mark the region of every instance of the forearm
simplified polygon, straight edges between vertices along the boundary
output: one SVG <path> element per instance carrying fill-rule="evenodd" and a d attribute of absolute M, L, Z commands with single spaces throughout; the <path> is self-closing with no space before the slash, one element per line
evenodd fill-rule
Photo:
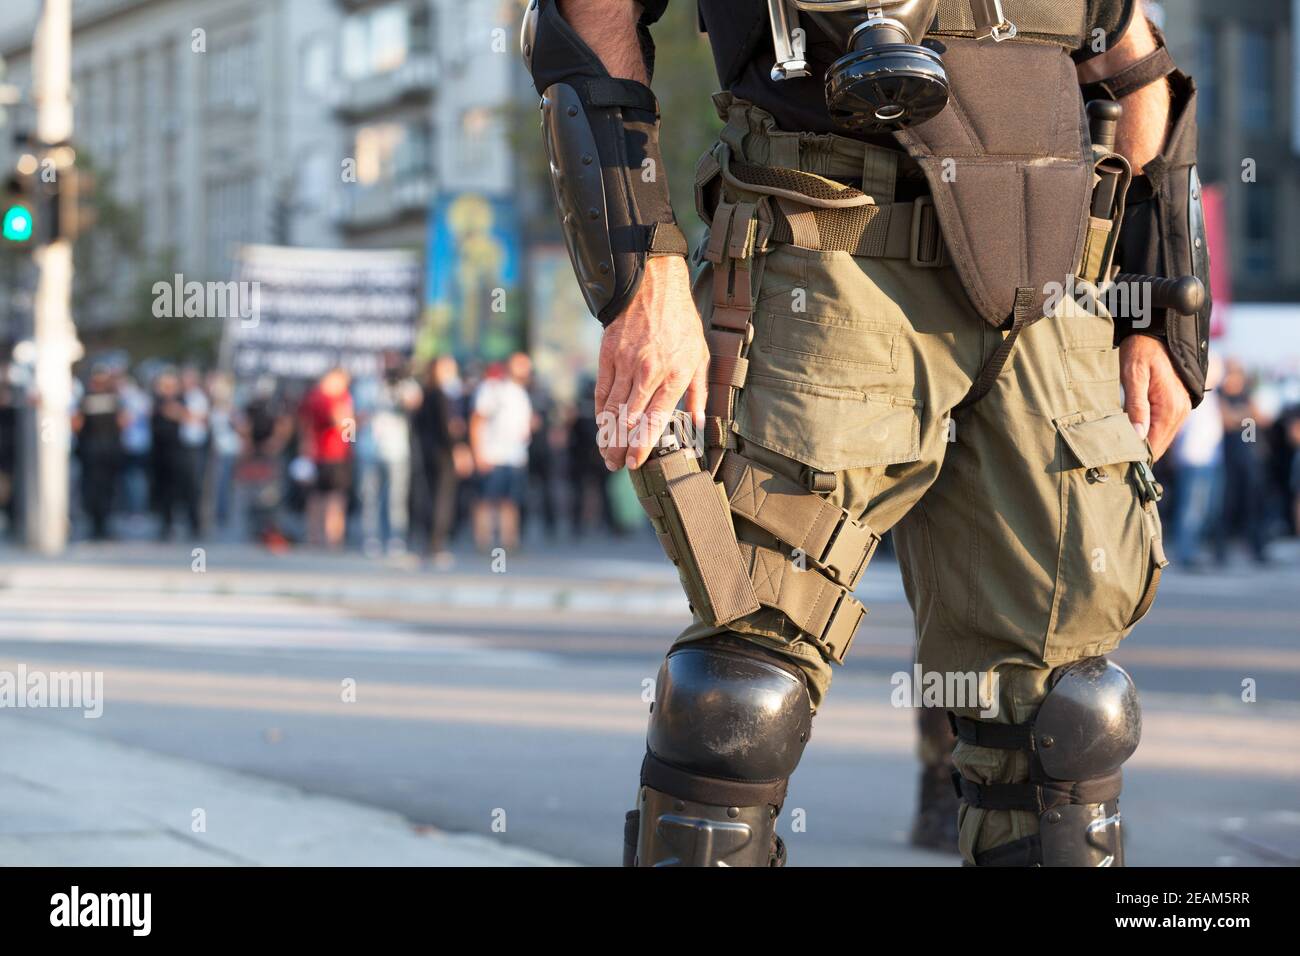
<path fill-rule="evenodd" d="M 559 7 L 562 15 L 599 58 L 606 69 L 612 76 L 648 84 L 649 78 L 642 54 L 637 32 L 637 23 L 641 14 L 641 5 L 631 0 L 560 0 Z"/>
<path fill-rule="evenodd" d="M 1171 98 L 1168 81 L 1162 80 L 1142 87 L 1119 100 L 1123 110 L 1117 133 L 1116 150 L 1128 159 L 1135 175 L 1141 174 L 1145 164 L 1160 154 L 1164 146 L 1170 114 Z M 1156 50 L 1157 44 L 1149 23 L 1139 9 L 1121 39 L 1112 49 L 1080 65 L 1078 71 L 1080 83 L 1088 83 L 1119 72 Z"/>

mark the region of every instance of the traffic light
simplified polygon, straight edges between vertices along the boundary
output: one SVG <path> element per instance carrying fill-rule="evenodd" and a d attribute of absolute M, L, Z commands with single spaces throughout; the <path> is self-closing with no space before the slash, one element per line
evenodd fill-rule
<path fill-rule="evenodd" d="M 74 240 L 94 224 L 97 214 L 92 201 L 96 186 L 94 174 L 75 165 L 75 153 L 68 147 L 53 147 L 39 157 L 31 153 L 21 156 L 15 171 L 9 176 L 0 208 L 3 212 L 3 240 L 10 243 L 43 245 L 62 239 Z"/>
<path fill-rule="evenodd" d="M 25 243 L 32 239 L 35 219 L 33 211 L 34 206 L 23 178 L 16 174 L 9 178 L 6 188 L 3 206 L 2 232 L 4 241 L 14 243 Z"/>

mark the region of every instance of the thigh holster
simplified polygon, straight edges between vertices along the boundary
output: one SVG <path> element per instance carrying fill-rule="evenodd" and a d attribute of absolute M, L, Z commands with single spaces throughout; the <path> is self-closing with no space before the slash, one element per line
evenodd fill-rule
<path fill-rule="evenodd" d="M 797 668 L 758 648 L 741 642 L 707 641 L 678 648 L 669 654 L 659 672 L 636 808 L 627 817 L 625 864 L 645 866 L 770 866 L 784 863 L 784 849 L 774 830 L 789 778 L 799 761 L 811 731 L 811 710 L 804 677 Z"/>
<path fill-rule="evenodd" d="M 1137 692 L 1127 672 L 1101 656 L 1063 666 L 1055 672 L 1052 687 L 1032 721 L 1012 726 L 949 715 L 960 740 L 980 747 L 1027 752 L 1030 756 L 1030 773 L 1028 782 L 981 784 L 954 774 L 954 783 L 961 799 L 970 806 L 991 810 L 1020 810 L 1039 814 L 1040 833 L 980 853 L 975 860 L 980 866 L 1123 866 L 1123 850 L 1118 799 L 1121 788 L 1121 766 L 1137 748 L 1142 727 Z"/>
<path fill-rule="evenodd" d="M 840 247 L 860 254 L 910 256 L 919 237 L 934 239 L 934 230 L 918 229 L 926 207 L 918 203 L 878 204 L 862 191 L 801 170 L 732 162 L 732 152 L 743 140 L 733 115 L 720 143 L 701 160 L 696 194 L 711 231 L 700 255 L 709 265 L 706 337 L 711 355 L 703 441 L 657 448 L 644 465 L 631 473 L 633 484 L 667 555 L 678 568 L 694 614 L 708 625 L 722 627 L 764 608 L 777 610 L 831 661 L 842 663 L 866 609 L 852 596 L 881 536 L 831 499 L 838 476 L 806 467 L 796 476 L 779 474 L 745 455 L 732 426 L 746 377 L 763 253 L 771 242 L 790 242 L 820 249 L 836 235 Z M 893 170 L 878 170 L 887 157 L 879 150 L 863 159 L 863 176 L 892 196 Z M 777 540 L 776 546 L 755 543 L 736 533 L 737 522 L 756 527 Z M 830 213 L 855 213 L 855 228 L 831 231 Z M 938 245 L 926 254 L 937 262 L 942 250 Z"/>

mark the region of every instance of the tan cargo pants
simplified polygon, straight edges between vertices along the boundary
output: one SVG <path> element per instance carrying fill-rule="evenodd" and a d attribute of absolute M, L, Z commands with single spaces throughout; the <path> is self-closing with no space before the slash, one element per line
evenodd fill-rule
<path fill-rule="evenodd" d="M 1134 465 L 1151 455 L 1122 412 L 1118 356 L 1110 316 L 1064 298 L 1054 313 L 1025 328 L 991 392 L 961 413 L 951 414 L 1004 336 L 972 312 L 953 267 L 921 268 L 906 261 L 773 244 L 755 271 L 758 291 L 748 375 L 732 425 L 741 453 L 796 481 L 805 465 L 838 476 L 834 500 L 879 533 L 893 528 L 906 594 L 916 619 L 916 658 L 924 672 L 996 674 L 1000 723 L 1022 723 L 1034 717 L 1054 667 L 1113 649 L 1147 609 L 1154 569 L 1164 563 L 1158 515 L 1134 478 Z M 749 162 L 768 163 L 776 154 L 827 177 L 851 176 L 862 167 L 863 146 L 841 137 L 780 133 L 763 111 L 733 103 L 726 135 Z M 725 628 L 782 652 L 805 670 L 814 707 L 820 706 L 831 680 L 831 664 L 779 612 L 766 608 Z M 959 844 L 967 861 L 973 854 L 1037 832 L 1036 814 L 962 807 Z M 958 744 L 953 759 L 964 776 L 981 784 L 1027 780 L 1027 754 Z M 776 541 L 754 525 L 736 522 L 739 538 L 772 547 Z M 696 622 L 678 637 L 679 644 L 722 631 Z M 708 296 L 699 296 L 708 323 Z"/>

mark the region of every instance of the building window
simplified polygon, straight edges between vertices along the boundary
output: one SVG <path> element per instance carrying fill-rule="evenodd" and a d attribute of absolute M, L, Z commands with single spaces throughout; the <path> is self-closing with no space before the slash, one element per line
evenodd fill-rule
<path fill-rule="evenodd" d="M 1242 66 L 1240 90 L 1240 114 L 1243 129 L 1252 132 L 1266 132 L 1271 128 L 1274 113 L 1273 70 L 1273 41 L 1269 34 L 1257 29 L 1249 29 L 1242 32 L 1240 57 Z"/>
<path fill-rule="evenodd" d="M 426 175 L 430 167 L 431 132 L 427 123 L 404 123 L 390 122 L 363 126 L 357 130 L 355 142 L 356 169 L 358 184 L 365 186 L 414 178 Z"/>
<path fill-rule="evenodd" d="M 430 42 L 430 24 L 428 8 L 397 3 L 362 11 L 347 17 L 342 30 L 342 65 L 344 76 L 351 81 L 393 71 L 405 64 L 413 53 L 427 53 Z"/>
<path fill-rule="evenodd" d="M 1256 182 L 1242 185 L 1241 192 L 1244 196 L 1244 210 L 1242 268 L 1248 275 L 1258 278 L 1266 278 L 1272 276 L 1276 267 L 1275 247 L 1277 191 L 1271 183 Z"/>
<path fill-rule="evenodd" d="M 209 271 L 213 276 L 223 277 L 231 273 L 232 255 L 234 244 L 253 242 L 261 238 L 260 221 L 256 216 L 255 185 L 251 173 L 247 178 L 223 180 L 209 183 L 206 193 L 207 235 L 207 259 Z"/>
<path fill-rule="evenodd" d="M 322 96 L 328 91 L 332 72 L 332 51 L 329 38 L 325 36 L 315 36 L 305 42 L 301 53 L 302 87 L 305 93 L 318 98 Z"/>
<path fill-rule="evenodd" d="M 255 45 L 251 38 L 246 37 L 236 41 L 225 43 L 210 50 L 205 56 L 207 71 L 206 103 L 210 108 L 243 110 L 253 108 L 257 102 L 257 83 L 260 65 L 257 61 Z"/>

